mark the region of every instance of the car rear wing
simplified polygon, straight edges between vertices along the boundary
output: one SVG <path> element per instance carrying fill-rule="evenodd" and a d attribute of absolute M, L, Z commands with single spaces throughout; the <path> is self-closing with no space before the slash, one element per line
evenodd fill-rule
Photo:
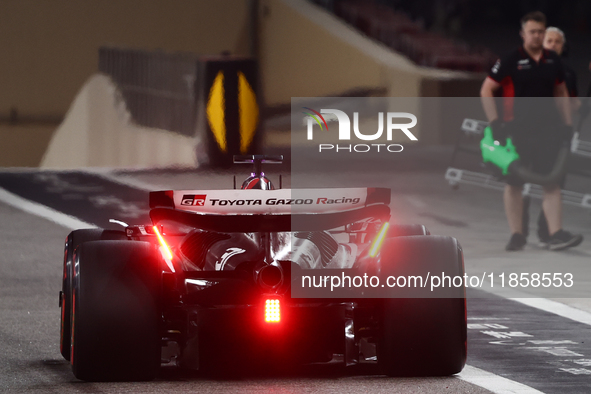
<path fill-rule="evenodd" d="M 150 208 L 171 208 L 177 210 L 203 214 L 228 215 L 258 215 L 330 213 L 349 211 L 378 204 L 385 205 L 390 204 L 390 189 L 384 188 L 327 188 L 321 189 L 237 190 L 197 190 L 159 191 L 150 193 Z"/>
<path fill-rule="evenodd" d="M 384 222 L 390 220 L 390 208 L 382 203 L 347 211 L 326 213 L 276 214 L 227 215 L 209 214 L 203 214 L 163 207 L 153 208 L 150 212 L 150 216 L 154 225 L 162 225 L 168 228 L 171 223 L 179 224 L 183 227 L 194 228 L 209 231 L 227 233 L 237 232 L 241 233 L 266 232 L 313 231 L 331 230 L 348 224 L 370 219 L 380 220 Z"/>

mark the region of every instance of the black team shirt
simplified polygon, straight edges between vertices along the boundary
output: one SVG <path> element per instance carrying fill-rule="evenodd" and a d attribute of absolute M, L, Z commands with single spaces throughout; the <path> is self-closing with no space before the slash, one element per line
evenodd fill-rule
<path fill-rule="evenodd" d="M 527 126 L 524 132 L 528 134 L 543 130 L 555 129 L 551 125 L 559 125 L 562 121 L 557 107 L 553 98 L 555 86 L 565 81 L 565 70 L 562 60 L 555 52 L 544 49 L 538 62 L 529 56 L 522 46 L 495 63 L 488 76 L 501 85 L 503 101 L 502 112 L 502 119 L 506 122 L 513 121 L 522 127 Z M 545 97 L 549 99 L 537 99 Z"/>
<path fill-rule="evenodd" d="M 563 65 L 565 73 L 565 80 L 568 91 L 570 97 L 578 97 L 577 80 L 575 72 L 569 67 L 565 64 L 563 62 Z"/>

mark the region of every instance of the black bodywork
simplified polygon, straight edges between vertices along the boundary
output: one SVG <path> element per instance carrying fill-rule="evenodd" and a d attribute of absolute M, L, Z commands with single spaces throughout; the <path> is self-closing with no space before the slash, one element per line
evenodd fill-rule
<path fill-rule="evenodd" d="M 176 253 L 172 261 L 174 272 L 167 268 L 163 273 L 164 294 L 163 301 L 163 344 L 178 343 L 178 364 L 186 368 L 197 369 L 220 363 L 226 366 L 241 359 L 257 360 L 263 363 L 278 359 L 292 363 L 328 362 L 341 357 L 348 366 L 359 362 L 359 341 L 365 339 L 370 345 L 376 341 L 375 300 L 355 300 L 290 298 L 292 271 L 303 269 L 295 261 L 276 260 L 269 254 L 274 234 L 288 232 L 297 238 L 309 240 L 320 252 L 321 266 L 334 257 L 336 244 L 326 231 L 340 227 L 343 232 L 354 223 L 371 222 L 361 231 L 351 229 L 349 237 L 364 241 L 359 245 L 367 250 L 381 224 L 389 219 L 390 211 L 386 204 L 377 204 L 346 212 L 315 214 L 242 215 L 201 215 L 153 205 L 150 215 L 155 226 L 163 226 L 163 236 Z M 269 298 L 279 298 L 281 302 L 281 322 L 268 324 L 264 319 L 264 301 Z M 126 229 L 130 239 L 157 242 L 148 226 L 146 236 L 134 227 Z M 215 265 L 231 247 L 247 251 L 231 257 L 220 271 Z M 269 266 L 276 268 L 265 283 L 261 278 Z M 364 355 L 364 361 L 375 362 L 375 349 Z M 187 234 L 175 234 L 174 227 L 192 228 Z M 151 200 L 162 201 L 162 192 L 155 192 Z M 366 252 L 361 251 L 361 261 L 369 259 Z M 381 189 L 382 199 L 390 197 Z"/>

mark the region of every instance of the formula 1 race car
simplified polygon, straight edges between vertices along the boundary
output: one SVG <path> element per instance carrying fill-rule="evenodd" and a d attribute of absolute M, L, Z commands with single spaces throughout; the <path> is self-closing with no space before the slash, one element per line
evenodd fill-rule
<path fill-rule="evenodd" d="M 377 188 L 277 190 L 261 170 L 262 163 L 281 163 L 282 156 L 235 156 L 234 163 L 254 163 L 254 170 L 241 189 L 225 190 L 158 191 L 149 193 L 151 225 L 127 226 L 124 230 L 86 229 L 72 231 L 66 238 L 62 289 L 60 293 L 61 319 L 60 347 L 63 357 L 70 361 L 75 377 L 87 381 L 154 380 L 162 364 L 207 371 L 234 370 L 253 364 L 285 365 L 338 362 L 348 365 L 377 362 L 383 373 L 392 376 L 439 376 L 460 373 L 466 361 L 466 304 L 464 285 L 453 287 L 442 297 L 413 293 L 408 296 L 373 297 L 356 288 L 344 297 L 292 297 L 294 278 L 303 273 L 342 272 L 414 279 L 442 272 L 455 277 L 464 275 L 463 254 L 456 238 L 430 235 L 425 226 L 390 223 L 390 189 Z"/>

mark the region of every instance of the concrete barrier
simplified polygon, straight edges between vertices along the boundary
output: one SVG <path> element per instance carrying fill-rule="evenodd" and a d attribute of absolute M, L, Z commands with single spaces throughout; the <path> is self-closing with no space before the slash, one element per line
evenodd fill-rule
<path fill-rule="evenodd" d="M 362 34 L 333 15 L 305 0 L 260 0 L 258 11 L 258 44 L 263 100 L 269 106 L 288 105 L 292 97 L 332 96 L 360 88 L 383 92 L 389 97 L 465 96 L 478 95 L 477 89 L 483 77 L 468 73 L 431 69 L 417 66 L 401 55 Z M 84 85 L 71 105 L 63 123 L 54 131 L 54 125 L 26 132 L 19 126 L 0 127 L 0 135 L 4 142 L 0 147 L 0 166 L 38 166 L 45 168 L 113 167 L 118 168 L 195 166 L 196 139 L 163 130 L 146 128 L 133 124 L 115 85 L 105 75 L 94 75 Z M 419 127 L 419 140 L 423 143 L 449 143 L 456 137 L 440 127 Z M 442 110 L 435 109 L 428 118 L 435 124 L 442 124 Z M 243 3 L 237 19 L 246 23 L 246 9 Z"/>
<path fill-rule="evenodd" d="M 114 83 L 106 75 L 94 74 L 84 85 L 76 97 L 67 113 L 63 122 L 56 130 L 41 161 L 40 167 L 48 169 L 71 169 L 86 167 L 137 168 L 152 167 L 194 167 L 196 162 L 195 157 L 196 138 L 184 136 L 164 130 L 142 127 L 134 124 Z"/>

